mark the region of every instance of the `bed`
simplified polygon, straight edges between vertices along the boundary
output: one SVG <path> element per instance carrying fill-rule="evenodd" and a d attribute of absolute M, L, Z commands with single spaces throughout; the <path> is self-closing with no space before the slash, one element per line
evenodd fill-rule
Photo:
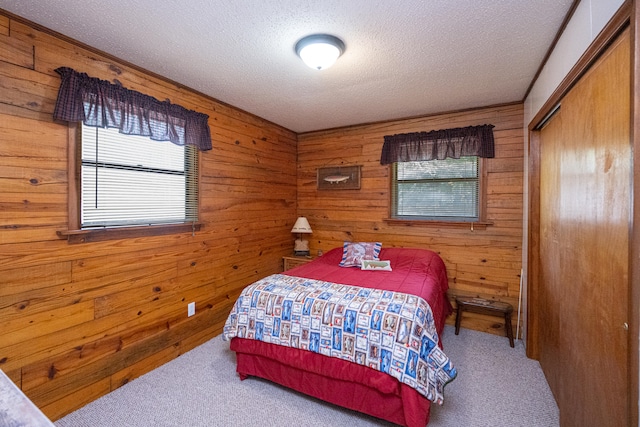
<path fill-rule="evenodd" d="M 377 267 L 370 271 L 360 270 L 358 259 L 347 258 L 347 242 L 344 247 L 334 249 L 310 262 L 277 275 L 270 276 L 251 285 L 252 290 L 239 298 L 226 322 L 223 338 L 230 341 L 230 349 L 236 352 L 237 372 L 242 380 L 250 376 L 263 378 L 330 403 L 409 427 L 425 426 L 428 422 L 431 402 L 442 403 L 444 386 L 456 377 L 456 370 L 443 352 L 439 336 L 442 332 L 446 317 L 453 311 L 447 296 L 448 282 L 443 260 L 431 250 L 400 248 L 373 248 L 373 255 L 390 262 L 391 272 Z M 372 341 L 392 340 L 392 353 Z M 393 312 L 418 313 L 410 320 L 388 314 Z M 309 283 L 322 289 L 307 291 Z M 349 310 L 353 303 L 357 308 L 355 317 Z M 246 317 L 249 313 L 256 315 L 256 307 L 259 319 Z M 268 296 L 270 289 L 281 294 Z M 305 324 L 305 312 L 312 320 Z M 383 298 L 392 298 L 393 302 L 387 303 Z M 278 317 L 273 321 L 268 314 L 273 314 Z M 345 268 L 339 264 L 356 265 Z M 323 332 L 313 334 L 314 328 Z M 396 300 L 406 305 L 394 304 Z M 371 326 L 371 330 L 359 326 Z"/>

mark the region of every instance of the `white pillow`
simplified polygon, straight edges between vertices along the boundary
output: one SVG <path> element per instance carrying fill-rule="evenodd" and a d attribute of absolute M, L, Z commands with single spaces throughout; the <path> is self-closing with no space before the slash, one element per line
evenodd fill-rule
<path fill-rule="evenodd" d="M 380 271 L 392 271 L 391 265 L 389 260 L 362 260 L 361 270 Z"/>

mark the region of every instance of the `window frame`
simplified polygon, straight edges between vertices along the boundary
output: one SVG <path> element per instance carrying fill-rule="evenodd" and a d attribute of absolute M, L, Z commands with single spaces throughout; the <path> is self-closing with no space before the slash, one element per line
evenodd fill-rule
<path fill-rule="evenodd" d="M 84 243 L 118 239 L 175 234 L 189 232 L 193 234 L 202 229 L 202 221 L 180 223 L 152 225 L 142 225 L 88 229 L 82 229 L 80 223 L 81 195 L 81 139 L 82 123 L 70 122 L 68 128 L 68 217 L 69 221 L 67 230 L 56 231 L 59 238 L 67 239 L 69 243 Z M 202 155 L 198 152 L 198 186 L 200 181 Z M 198 211 L 198 218 L 200 218 L 201 208 L 201 198 L 199 194 L 197 207 Z"/>
<path fill-rule="evenodd" d="M 479 229 L 484 229 L 493 222 L 487 221 L 486 213 L 487 187 L 487 179 L 488 173 L 486 159 L 482 157 L 478 157 L 478 180 L 479 184 L 478 193 L 478 220 L 461 220 L 432 219 L 421 217 L 420 218 L 394 217 L 393 214 L 396 209 L 395 202 L 393 197 L 397 174 L 397 162 L 389 164 L 389 202 L 388 217 L 384 221 L 390 224 L 414 226 L 414 225 L 462 228 Z"/>

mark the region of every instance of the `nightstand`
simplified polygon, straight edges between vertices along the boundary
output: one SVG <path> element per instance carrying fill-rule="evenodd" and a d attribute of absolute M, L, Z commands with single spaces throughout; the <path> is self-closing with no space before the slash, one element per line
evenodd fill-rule
<path fill-rule="evenodd" d="M 283 271 L 285 271 L 303 264 L 305 264 L 313 260 L 313 258 L 304 256 L 283 256 Z"/>

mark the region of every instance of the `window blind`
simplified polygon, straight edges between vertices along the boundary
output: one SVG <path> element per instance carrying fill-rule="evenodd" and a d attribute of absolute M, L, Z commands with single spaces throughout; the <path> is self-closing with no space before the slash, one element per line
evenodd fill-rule
<path fill-rule="evenodd" d="M 121 134 L 114 128 L 99 128 L 82 125 L 81 136 L 81 228 L 164 224 L 197 221 L 198 185 L 197 148 L 190 146 L 181 146 L 168 142 L 153 141 L 147 137 Z"/>
<path fill-rule="evenodd" d="M 453 159 L 394 163 L 392 192 L 392 217 L 400 219 L 415 219 L 469 221 L 477 221 L 479 216 L 479 162 L 478 157 L 472 156 Z"/>

